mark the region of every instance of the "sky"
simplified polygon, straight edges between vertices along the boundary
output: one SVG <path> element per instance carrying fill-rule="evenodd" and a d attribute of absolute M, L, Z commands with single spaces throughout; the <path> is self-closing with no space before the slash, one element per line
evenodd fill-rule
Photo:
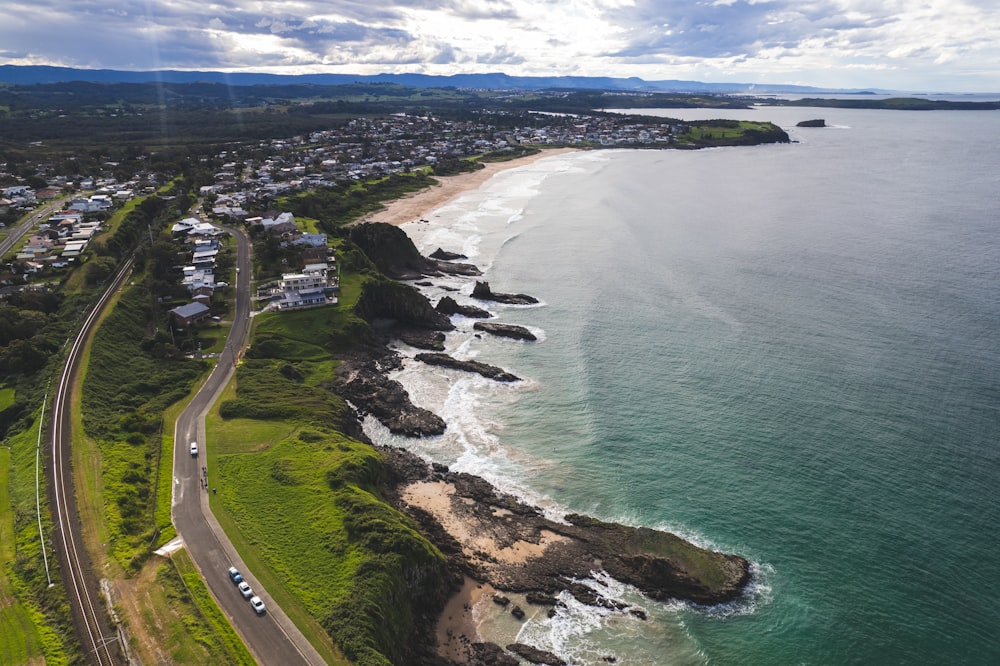
<path fill-rule="evenodd" d="M 725 82 L 811 85 L 828 88 L 873 88 L 917 92 L 1000 92 L 1000 0 L 297 0 L 268 2 L 241 0 L 4 0 L 0 32 L 0 64 L 42 65 L 133 70 L 160 69 L 308 73 L 373 74 L 415 72 L 438 75 L 497 72 L 521 76 L 604 76 Z"/>

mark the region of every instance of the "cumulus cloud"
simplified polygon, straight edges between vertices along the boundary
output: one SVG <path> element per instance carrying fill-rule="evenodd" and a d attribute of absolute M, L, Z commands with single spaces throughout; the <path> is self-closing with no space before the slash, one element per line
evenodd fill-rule
<path fill-rule="evenodd" d="M 491 53 L 481 54 L 475 58 L 477 64 L 499 65 L 503 64 L 508 65 L 517 65 L 522 64 L 525 60 L 523 57 L 513 52 L 505 45 L 495 46 Z"/>

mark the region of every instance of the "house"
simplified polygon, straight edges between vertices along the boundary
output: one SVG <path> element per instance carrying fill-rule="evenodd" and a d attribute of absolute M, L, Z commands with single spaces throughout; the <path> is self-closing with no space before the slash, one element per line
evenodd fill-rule
<path fill-rule="evenodd" d="M 203 284 L 192 290 L 192 298 L 194 301 L 208 305 L 211 301 L 214 291 L 212 287 Z"/>
<path fill-rule="evenodd" d="M 279 310 L 284 310 L 308 307 L 315 307 L 329 304 L 330 303 L 322 288 L 309 288 L 311 289 L 293 290 L 283 292 L 278 303 Z"/>
<path fill-rule="evenodd" d="M 64 258 L 79 257 L 86 247 L 88 241 L 71 241 L 66 243 L 61 256 Z"/>
<path fill-rule="evenodd" d="M 317 288 L 322 288 L 326 286 L 326 275 L 324 270 L 323 272 L 295 273 L 283 274 L 279 284 L 279 290 L 284 291 L 303 290 Z"/>
<path fill-rule="evenodd" d="M 203 303 L 197 302 L 193 302 L 188 304 L 171 309 L 169 312 L 179 327 L 187 327 L 197 323 L 209 317 L 210 313 L 210 308 Z"/>
<path fill-rule="evenodd" d="M 322 234 L 302 233 L 299 237 L 292 241 L 291 244 L 312 247 L 327 247 L 327 234 Z"/>

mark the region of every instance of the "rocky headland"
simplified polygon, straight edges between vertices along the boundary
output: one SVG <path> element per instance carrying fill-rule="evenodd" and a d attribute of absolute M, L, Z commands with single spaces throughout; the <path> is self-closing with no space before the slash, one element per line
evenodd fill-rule
<path fill-rule="evenodd" d="M 418 524 L 422 534 L 446 556 L 452 576 L 505 593 L 525 595 L 527 605 L 547 606 L 550 613 L 558 612 L 560 595 L 565 592 L 584 603 L 644 618 L 646 613 L 602 596 L 594 572 L 603 572 L 642 591 L 649 599 L 679 599 L 707 605 L 729 602 L 740 597 L 750 577 L 750 564 L 743 558 L 700 548 L 668 532 L 609 523 L 581 515 L 568 515 L 559 521 L 545 516 L 538 508 L 497 490 L 484 479 L 431 464 L 406 450 L 382 447 L 387 472 L 382 484 L 385 497 Z M 333 389 L 352 403 L 359 419 L 370 413 L 394 433 L 411 437 L 442 435 L 447 426 L 440 417 L 412 403 L 404 387 L 387 375 L 402 366 L 404 358 L 388 345 L 397 338 L 420 348 L 441 350 L 445 332 L 454 328 L 448 314 L 465 314 L 457 303 L 436 308 L 415 288 L 388 279 L 367 282 L 355 311 L 371 325 L 371 337 L 342 360 Z M 560 659 L 533 647 L 511 644 L 505 648 L 480 642 L 474 634 L 451 646 L 450 656 L 429 663 L 510 664 L 514 654 L 526 659 Z M 381 242 L 405 246 L 376 249 L 377 257 L 410 257 L 394 263 L 398 275 L 405 266 L 410 276 L 436 270 L 433 264 L 423 264 L 412 257 L 419 256 L 408 237 L 377 233 Z M 417 354 L 414 360 L 480 374 L 501 381 L 515 381 L 519 378 L 497 367 L 476 361 L 463 361 L 439 352 Z M 538 302 L 527 294 L 494 294 L 486 282 L 477 282 L 473 297 L 518 305 Z M 477 321 L 475 327 L 495 335 L 535 339 L 525 327 Z M 522 607 L 509 609 L 515 617 L 524 615 Z"/>
<path fill-rule="evenodd" d="M 411 453 L 397 449 L 383 450 L 392 479 L 387 493 L 398 508 L 419 523 L 421 530 L 464 576 L 500 592 L 525 594 L 528 605 L 550 607 L 549 613 L 558 612 L 560 594 L 566 592 L 582 603 L 645 619 L 645 611 L 605 597 L 594 572 L 604 572 L 658 600 L 679 599 L 707 605 L 729 602 L 740 597 L 750 578 L 750 565 L 744 558 L 700 548 L 670 533 L 609 523 L 579 515 L 567 515 L 562 522 L 548 518 L 538 509 L 499 491 L 482 478 L 452 471 L 441 465 L 431 465 Z M 475 636 L 458 648 L 466 654 L 463 663 L 508 663 L 483 659 L 482 655 L 497 651 L 476 646 Z M 505 606 L 510 602 L 500 594 L 493 601 Z M 516 617 L 525 615 L 522 609 L 514 607 L 509 611 Z M 506 650 L 527 657 L 520 649 L 513 650 L 508 645 Z"/>
<path fill-rule="evenodd" d="M 399 280 L 416 280 L 426 277 L 448 274 L 453 275 L 476 276 L 481 275 L 481 271 L 474 265 L 436 259 L 421 255 L 402 229 L 392 224 L 373 222 L 350 226 L 349 239 L 357 245 L 382 273 L 391 278 Z"/>

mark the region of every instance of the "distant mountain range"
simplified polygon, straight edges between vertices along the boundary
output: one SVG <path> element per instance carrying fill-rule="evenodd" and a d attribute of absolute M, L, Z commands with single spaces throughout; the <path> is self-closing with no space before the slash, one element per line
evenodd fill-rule
<path fill-rule="evenodd" d="M 670 80 L 648 81 L 634 77 L 627 78 L 562 76 L 552 77 L 517 77 L 501 73 L 459 74 L 447 76 L 436 76 L 420 74 L 385 74 L 371 75 L 325 74 L 282 75 L 261 73 L 163 70 L 159 71 L 130 71 L 103 69 L 80 69 L 60 67 L 0 65 L 0 83 L 24 85 L 45 84 L 79 81 L 102 83 L 185 83 L 206 82 L 240 86 L 301 84 L 334 85 L 357 83 L 390 83 L 419 88 L 515 89 L 522 90 L 565 89 L 609 90 L 627 92 L 672 92 L 729 94 L 740 93 L 767 94 L 791 93 L 796 94 L 836 93 L 883 94 L 891 91 L 873 90 L 828 89 L 807 86 L 748 83 L 708 83 L 696 81 Z"/>

